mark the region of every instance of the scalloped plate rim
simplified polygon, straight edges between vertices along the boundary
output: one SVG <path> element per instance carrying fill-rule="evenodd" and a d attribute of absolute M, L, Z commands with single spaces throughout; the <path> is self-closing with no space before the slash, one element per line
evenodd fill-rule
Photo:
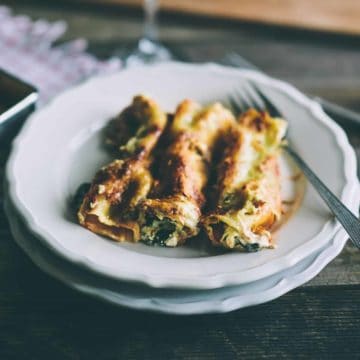
<path fill-rule="evenodd" d="M 266 267 L 266 271 L 262 270 L 262 275 L 254 273 L 244 280 L 244 274 L 239 274 L 235 271 L 210 275 L 191 277 L 187 275 L 183 277 L 158 274 L 135 273 L 125 268 L 120 273 L 111 269 L 89 261 L 87 257 L 71 252 L 65 248 L 35 221 L 30 211 L 22 202 L 17 193 L 17 182 L 16 177 L 12 171 L 15 163 L 17 153 L 21 144 L 22 138 L 26 136 L 27 132 L 36 116 L 36 112 L 27 123 L 15 141 L 13 147 L 6 170 L 7 177 L 10 183 L 10 195 L 18 210 L 26 222 L 28 228 L 46 243 L 51 248 L 69 260 L 75 262 L 92 270 L 121 280 L 141 282 L 154 287 L 173 287 L 207 289 L 239 284 L 257 280 L 266 275 L 277 272 L 300 261 L 305 257 L 319 248 L 307 243 L 302 245 L 302 249 L 308 248 L 301 253 L 298 248 L 278 259 L 273 260 L 271 264 L 267 263 L 261 266 Z M 344 164 L 344 175 L 346 183 L 343 189 L 341 198 L 344 202 L 344 197 L 348 198 L 349 206 L 353 211 L 357 211 L 358 202 L 352 195 L 358 189 L 359 185 L 356 175 L 356 164 L 354 151 L 351 147 L 343 130 L 326 115 L 318 104 L 307 98 L 297 90 L 287 83 L 274 79 L 255 71 L 234 69 L 212 64 L 199 65 L 174 63 L 168 63 L 160 66 L 197 68 L 200 66 L 210 71 L 229 73 L 239 73 L 279 89 L 296 101 L 310 110 L 315 117 L 331 130 L 339 147 L 343 151 L 345 159 Z M 326 236 L 332 236 L 339 228 L 339 224 L 328 220 L 321 231 L 311 240 L 324 237 L 323 230 L 327 227 L 331 227 L 332 231 Z M 60 97 L 79 88 L 93 84 L 99 79 L 118 75 L 118 74 L 92 79 L 77 87 L 64 92 Z M 56 105 L 56 98 L 47 108 Z"/>

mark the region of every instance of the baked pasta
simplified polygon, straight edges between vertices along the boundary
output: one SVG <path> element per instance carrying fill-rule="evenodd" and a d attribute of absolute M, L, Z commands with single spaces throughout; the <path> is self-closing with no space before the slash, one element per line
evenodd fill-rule
<path fill-rule="evenodd" d="M 218 103 L 203 108 L 196 102 L 189 100 L 185 100 L 178 106 L 168 133 L 170 143 L 158 165 L 160 169 L 159 180 L 153 195 L 142 202 L 139 211 L 139 221 L 142 240 L 148 243 L 172 247 L 182 244 L 188 239 L 198 234 L 199 230 L 199 221 L 205 200 L 204 190 L 207 183 L 213 152 L 218 140 L 235 121 L 233 114 Z"/>
<path fill-rule="evenodd" d="M 139 226 L 136 220 L 138 204 L 148 195 L 153 183 L 153 179 L 148 167 L 152 160 L 152 152 L 165 128 L 167 121 L 167 116 L 153 100 L 145 96 L 135 96 L 132 104 L 119 115 L 112 123 L 110 127 L 111 131 L 107 141 L 118 150 L 118 159 L 101 169 L 96 175 L 88 191 L 85 195 L 78 213 L 78 219 L 81 225 L 96 233 L 103 235 L 118 241 L 140 241 L 140 235 Z"/>
<path fill-rule="evenodd" d="M 81 198 L 81 204 L 77 213 L 80 224 L 92 231 L 118 241 L 143 241 L 147 244 L 174 247 L 197 235 L 202 228 L 213 245 L 250 252 L 265 248 L 272 248 L 274 244 L 270 231 L 274 223 L 280 219 L 282 208 L 278 156 L 286 129 L 286 123 L 283 119 L 273 118 L 266 112 L 261 112 L 251 109 L 237 118 L 218 102 L 204 107 L 192 100 L 185 100 L 179 104 L 174 114 L 166 114 L 151 98 L 141 95 L 134 97 L 133 102 L 109 124 L 106 134 L 106 142 L 115 151 L 116 160 L 98 171 L 90 187 Z"/>
<path fill-rule="evenodd" d="M 217 166 L 217 181 L 215 189 L 216 195 L 212 202 L 212 211 L 202 219 L 203 226 L 209 238 L 214 245 L 221 246 L 230 249 L 237 249 L 247 251 L 256 251 L 262 248 L 273 248 L 273 243 L 270 231 L 272 225 L 281 217 L 280 178 L 279 167 L 277 158 L 281 143 L 286 131 L 286 123 L 283 119 L 273 118 L 266 112 L 261 112 L 251 109 L 239 117 L 237 126 L 233 127 L 225 139 L 226 145 L 222 158 Z"/>

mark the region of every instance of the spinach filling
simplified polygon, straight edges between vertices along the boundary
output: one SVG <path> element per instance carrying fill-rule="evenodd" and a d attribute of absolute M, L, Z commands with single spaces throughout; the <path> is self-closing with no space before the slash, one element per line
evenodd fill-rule
<path fill-rule="evenodd" d="M 153 215 L 147 214 L 145 220 L 145 224 L 142 228 L 141 238 L 143 243 L 150 245 L 167 246 L 166 242 L 176 230 L 176 224 L 167 218 L 160 219 Z"/>
<path fill-rule="evenodd" d="M 89 191 L 91 184 L 89 183 L 84 183 L 80 185 L 77 190 L 71 201 L 71 207 L 74 212 L 78 212 L 85 196 L 88 191 Z"/>
<path fill-rule="evenodd" d="M 235 245 L 238 246 L 238 245 L 243 248 L 246 252 L 256 252 L 260 250 L 260 247 L 258 243 L 243 243 L 240 238 L 241 237 L 236 236 L 235 239 Z"/>

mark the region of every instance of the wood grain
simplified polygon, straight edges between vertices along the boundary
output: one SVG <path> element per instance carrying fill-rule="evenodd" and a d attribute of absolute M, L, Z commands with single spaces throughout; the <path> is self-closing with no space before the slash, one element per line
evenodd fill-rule
<path fill-rule="evenodd" d="M 186 0 L 161 0 L 160 5 L 162 10 L 226 18 L 271 24 L 325 31 L 353 34 L 360 34 L 360 2 L 356 0 L 345 0 L 341 1 L 335 0 L 243 0 L 204 0 L 200 1 Z M 133 6 L 140 7 L 144 1 L 138 0 L 76 0 L 83 2 L 91 2 L 101 4 L 109 4 Z"/>
<path fill-rule="evenodd" d="M 360 288 L 343 286 L 307 289 L 299 289 L 270 303 L 223 315 L 193 316 L 180 317 L 160 315 L 118 308 L 97 301 L 74 292 L 49 278 L 32 266 L 25 265 L 21 270 L 28 271 L 26 279 L 19 276 L 17 280 L 19 285 L 13 288 L 11 294 L 2 294 L 0 301 L 0 359 L 195 359 L 258 359 L 262 358 L 279 359 L 356 359 L 360 352 L 359 331 L 360 327 L 359 304 L 354 300 L 360 297 Z"/>

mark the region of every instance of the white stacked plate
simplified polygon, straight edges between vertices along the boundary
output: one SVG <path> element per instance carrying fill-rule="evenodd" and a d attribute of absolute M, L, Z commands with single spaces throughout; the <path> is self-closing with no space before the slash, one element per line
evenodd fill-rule
<path fill-rule="evenodd" d="M 142 244 L 120 244 L 103 238 L 79 226 L 71 214 L 69 201 L 79 185 L 90 180 L 98 168 L 111 160 L 102 145 L 101 131 L 109 120 L 129 103 L 135 94 L 144 93 L 151 95 L 166 111 L 173 111 L 176 104 L 186 97 L 203 102 L 226 100 L 233 91 L 241 92 L 248 81 L 254 81 L 281 109 L 289 123 L 289 139 L 293 146 L 339 198 L 356 214 L 359 206 L 360 188 L 356 173 L 355 155 L 343 131 L 323 113 L 320 107 L 289 85 L 256 72 L 236 70 L 215 65 L 186 65 L 175 62 L 148 67 L 139 67 L 123 71 L 113 75 L 93 79 L 61 95 L 45 108 L 31 116 L 15 142 L 7 169 L 7 194 L 6 209 L 15 240 L 38 266 L 63 282 L 81 291 L 120 305 L 163 312 L 182 314 L 225 312 L 271 300 L 311 279 L 342 250 L 347 238 L 346 233 L 334 219 L 311 186 L 303 186 L 304 182 L 289 180 L 294 171 L 293 164 L 285 157 L 281 159 L 283 197 L 289 200 L 303 195 L 300 206 L 276 233 L 277 249 L 248 254 L 219 252 L 206 245 L 185 246 L 174 249 L 150 247 Z"/>

